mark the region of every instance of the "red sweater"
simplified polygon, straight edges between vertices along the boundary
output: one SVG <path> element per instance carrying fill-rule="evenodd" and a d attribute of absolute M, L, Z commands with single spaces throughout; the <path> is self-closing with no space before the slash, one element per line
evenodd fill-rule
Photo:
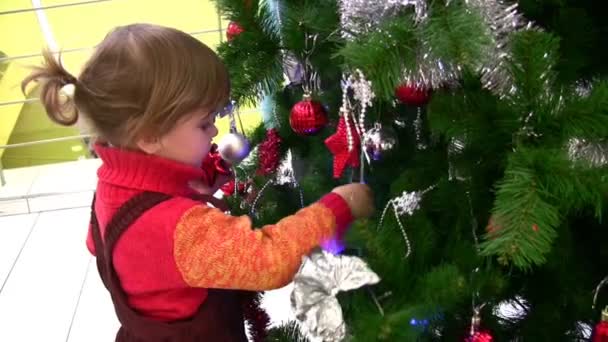
<path fill-rule="evenodd" d="M 99 168 L 95 210 L 103 235 L 106 225 L 119 207 L 131 197 L 143 191 L 159 192 L 175 196 L 144 213 L 122 236 L 114 249 L 114 265 L 122 285 L 129 298 L 129 304 L 144 315 L 158 320 L 169 321 L 183 319 L 193 315 L 206 298 L 208 288 L 255 290 L 268 290 L 282 287 L 290 282 L 301 263 L 301 257 L 326 240 L 341 234 L 353 218 L 345 201 L 337 194 L 328 194 L 318 202 L 283 219 L 276 224 L 254 230 L 249 217 L 235 217 L 227 215 L 218 210 L 187 198 L 192 192 L 187 182 L 203 177 L 203 170 L 162 158 L 100 145 L 94 148 L 104 164 Z M 95 255 L 94 246 L 89 228 L 87 247 Z"/>

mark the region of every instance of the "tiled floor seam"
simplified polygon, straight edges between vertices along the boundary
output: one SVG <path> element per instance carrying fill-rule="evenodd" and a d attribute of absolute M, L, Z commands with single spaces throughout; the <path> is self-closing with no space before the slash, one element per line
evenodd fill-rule
<path fill-rule="evenodd" d="M 71 333 L 74 321 L 78 312 L 79 307 L 83 292 L 86 285 L 86 283 L 87 277 L 91 267 L 91 265 L 93 262 L 93 258 L 91 257 L 90 256 L 86 271 L 85 272 L 81 286 L 76 304 L 74 310 L 70 323 L 66 337 L 66 342 L 68 342 L 70 337 L 70 333 Z"/>
<path fill-rule="evenodd" d="M 31 235 L 37 224 L 40 214 L 38 213 L 35 218 L 30 228 L 30 230 L 19 251 L 5 279 L 0 288 L 0 295 L 1 295 L 4 288 L 8 281 L 9 281 L 11 274 L 15 267 Z"/>

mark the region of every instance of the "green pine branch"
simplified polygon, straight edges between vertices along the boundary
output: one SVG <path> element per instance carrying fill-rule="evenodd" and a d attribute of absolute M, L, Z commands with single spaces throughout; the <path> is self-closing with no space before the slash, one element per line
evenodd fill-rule
<path fill-rule="evenodd" d="M 348 42 L 338 51 L 337 56 L 343 57 L 346 68 L 361 69 L 366 76 L 372 83 L 376 95 L 384 99 L 393 99 L 395 86 L 401 82 L 403 75 L 403 71 L 405 67 L 411 68 L 415 67 L 416 51 L 419 43 L 411 15 L 402 15 L 388 19 L 375 30 L 367 35 L 360 37 Z"/>
<path fill-rule="evenodd" d="M 281 62 L 279 58 L 279 47 L 277 41 L 259 31 L 249 31 L 245 26 L 245 31 L 236 37 L 230 42 L 221 43 L 218 47 L 218 52 L 221 57 L 228 68 L 231 81 L 232 98 L 241 105 L 255 105 L 261 93 L 268 93 L 275 89 L 281 84 L 283 77 Z"/>
<path fill-rule="evenodd" d="M 258 7 L 257 1 L 229 0 L 215 0 L 221 15 L 239 24 L 245 30 L 229 42 L 225 42 L 219 45 L 217 51 L 228 68 L 231 81 L 231 90 L 233 99 L 241 105 L 255 105 L 261 94 L 276 90 L 283 80 L 283 72 L 279 53 L 280 49 L 278 37 L 261 24 L 268 21 L 269 14 L 266 7 Z"/>
<path fill-rule="evenodd" d="M 555 150 L 545 149 L 538 152 L 536 158 L 543 160 L 541 165 L 537 168 L 537 174 L 544 187 L 552 196 L 563 214 L 574 214 L 586 208 L 594 209 L 596 218 L 601 219 L 603 211 L 608 203 L 608 175 L 606 172 L 606 167 L 593 167 L 584 162 L 575 162 L 570 160 L 565 149 Z"/>
<path fill-rule="evenodd" d="M 301 333 L 297 323 L 292 321 L 284 325 L 270 329 L 266 341 L 271 342 L 306 342 L 309 340 Z"/>
<path fill-rule="evenodd" d="M 513 79 L 513 92 L 505 96 L 505 100 L 512 111 L 519 117 L 521 124 L 520 138 L 527 138 L 530 131 L 540 126 L 550 126 L 554 121 L 559 110 L 561 95 L 556 88 L 554 67 L 555 67 L 559 45 L 558 39 L 547 33 L 537 30 L 525 30 L 513 34 L 510 44 L 511 55 L 507 60 L 507 66 Z M 525 126 L 528 130 L 524 131 Z"/>
<path fill-rule="evenodd" d="M 337 2 L 333 1 L 317 0 L 308 0 L 306 1 L 285 1 L 283 4 L 284 18 L 282 31 L 285 45 L 290 51 L 301 52 L 305 50 L 305 45 L 304 34 L 320 34 L 318 42 L 323 42 L 328 37 L 338 33 L 337 31 L 339 22 Z M 325 53 L 321 50 L 317 50 L 316 53 Z"/>
<path fill-rule="evenodd" d="M 238 22 L 239 24 L 249 26 L 257 20 L 256 15 L 258 11 L 258 5 L 257 1 L 249 0 L 213 0 L 216 4 L 221 16 L 222 16 L 232 21 Z"/>
<path fill-rule="evenodd" d="M 551 193 L 544 185 L 536 172 L 536 166 L 541 167 L 546 158 L 542 158 L 546 150 L 540 152 L 520 149 L 510 156 L 503 180 L 499 182 L 491 220 L 490 230 L 481 246 L 483 255 L 498 255 L 503 262 L 512 263 L 517 267 L 526 270 L 545 263 L 548 254 L 557 235 L 556 229 L 560 223 L 561 217 L 559 207 L 553 204 Z"/>
<path fill-rule="evenodd" d="M 512 111 L 504 108 L 495 96 L 488 91 L 481 88 L 481 84 L 476 79 L 475 82 L 463 81 L 457 90 L 440 91 L 433 93 L 433 99 L 428 107 L 428 117 L 431 133 L 436 136 L 444 136 L 449 139 L 454 138 L 461 140 L 466 149 L 481 150 L 487 153 L 496 153 L 497 149 L 504 148 L 511 143 L 511 133 L 519 127 L 519 121 Z"/>
<path fill-rule="evenodd" d="M 489 35 L 489 31 L 479 13 L 475 13 L 462 1 L 453 1 L 449 7 L 441 2 L 434 2 L 430 9 L 430 16 L 421 31 L 421 40 L 427 42 L 433 56 L 447 62 L 463 66 L 473 71 L 488 55 L 488 51 L 495 48 L 494 43 Z"/>
<path fill-rule="evenodd" d="M 590 94 L 586 96 L 581 96 L 571 89 L 571 99 L 561 112 L 555 123 L 556 128 L 561 134 L 562 141 L 566 141 L 571 138 L 582 138 L 594 140 L 601 139 L 608 137 L 608 81 L 603 80 L 594 82 L 591 86 Z"/>

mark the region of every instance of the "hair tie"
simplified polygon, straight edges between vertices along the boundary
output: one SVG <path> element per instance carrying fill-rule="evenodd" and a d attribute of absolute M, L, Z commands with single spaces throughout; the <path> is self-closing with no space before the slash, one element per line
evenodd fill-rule
<path fill-rule="evenodd" d="M 70 99 L 73 99 L 74 94 L 75 90 L 75 83 L 70 82 L 63 85 L 60 90 L 60 93 Z"/>
<path fill-rule="evenodd" d="M 76 84 L 78 81 L 76 77 L 66 72 L 61 78 L 62 78 L 62 82 L 64 85 L 69 84 Z"/>

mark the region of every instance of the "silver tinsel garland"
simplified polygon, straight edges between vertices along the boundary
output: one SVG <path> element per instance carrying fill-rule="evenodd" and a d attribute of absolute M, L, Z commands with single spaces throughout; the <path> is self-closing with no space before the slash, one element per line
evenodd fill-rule
<path fill-rule="evenodd" d="M 486 59 L 481 62 L 477 69 L 481 72 L 482 85 L 500 96 L 515 91 L 511 77 L 505 64 L 510 55 L 507 49 L 508 45 L 509 35 L 523 28 L 532 29 L 531 23 L 527 22 L 517 10 L 517 4 L 507 4 L 501 0 L 465 0 L 467 6 L 479 13 L 486 24 L 493 41 L 493 46 L 487 52 Z M 446 2 L 449 6 L 450 1 Z"/>
<path fill-rule="evenodd" d="M 566 147 L 569 158 L 572 162 L 584 162 L 590 167 L 603 167 L 608 165 L 608 140 L 605 139 L 593 142 L 580 138 L 570 138 Z M 593 89 L 593 82 L 586 80 L 579 80 L 575 85 L 574 91 L 579 97 L 584 98 L 589 97 Z"/>
<path fill-rule="evenodd" d="M 585 139 L 573 138 L 569 140 L 568 147 L 568 152 L 570 159 L 575 162 L 580 161 L 587 163 L 592 167 L 602 167 L 608 165 L 608 141 L 592 142 L 586 141 Z"/>
<path fill-rule="evenodd" d="M 461 67 L 453 63 L 448 62 L 436 57 L 428 43 L 429 42 L 422 42 L 421 49 L 417 55 L 416 69 L 405 69 L 403 72 L 403 79 L 404 83 L 421 88 L 434 89 L 444 86 L 451 86 L 461 77 Z"/>
<path fill-rule="evenodd" d="M 377 27 L 384 19 L 395 15 L 406 6 L 414 6 L 415 8 L 417 21 L 423 21 L 426 17 L 427 13 L 426 6 L 426 0 L 341 0 L 339 4 L 343 35 L 347 39 L 352 39 L 362 34 L 368 33 L 378 28 Z"/>
<path fill-rule="evenodd" d="M 501 0 L 464 0 L 465 4 L 473 11 L 479 14 L 486 25 L 488 32 L 486 32 L 492 39 L 485 52 L 483 58 L 473 64 L 480 73 L 484 87 L 499 95 L 503 95 L 514 91 L 513 83 L 505 64 L 510 55 L 507 49 L 509 33 L 531 26 L 517 10 L 517 4 L 507 4 Z M 395 15 L 408 6 L 413 6 L 415 10 L 415 20 L 417 24 L 424 25 L 425 20 L 428 16 L 428 6 L 426 0 L 340 0 L 341 22 L 344 38 L 350 39 L 373 31 L 385 19 Z M 403 82 L 432 89 L 451 84 L 460 78 L 462 67 L 453 63 L 437 58 L 427 42 L 422 42 L 417 59 L 416 68 L 411 70 L 403 70 Z M 452 1 L 448 0 L 445 5 L 449 7 Z"/>

